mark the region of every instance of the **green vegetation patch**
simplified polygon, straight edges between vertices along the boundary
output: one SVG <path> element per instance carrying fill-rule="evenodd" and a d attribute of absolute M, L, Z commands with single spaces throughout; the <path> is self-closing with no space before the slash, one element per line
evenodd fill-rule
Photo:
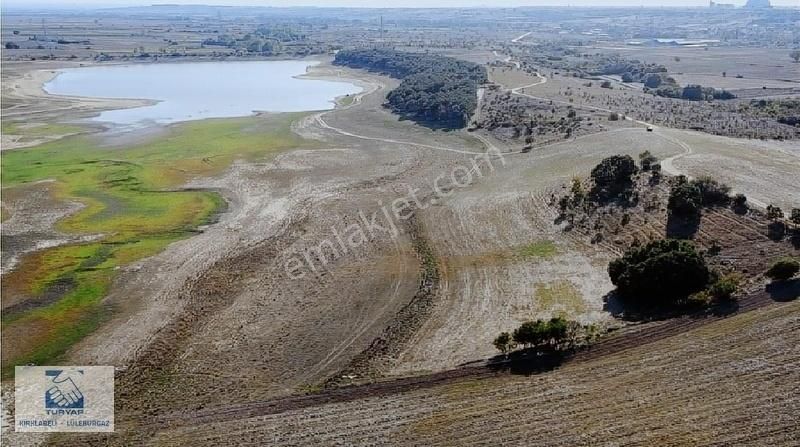
<path fill-rule="evenodd" d="M 516 249 L 516 255 L 521 258 L 525 259 L 532 258 L 552 259 L 559 252 L 553 241 L 547 240 L 543 240 L 541 241 L 536 241 L 520 247 Z"/>
<path fill-rule="evenodd" d="M 539 283 L 535 284 L 535 288 L 534 295 L 536 307 L 538 312 L 551 311 L 564 316 L 572 316 L 585 313 L 587 309 L 581 293 L 569 280 L 559 280 L 547 283 Z"/>
<path fill-rule="evenodd" d="M 93 136 L 77 135 L 31 148 L 4 152 L 2 159 L 2 186 L 6 192 L 36 180 L 55 179 L 58 199 L 82 202 L 86 206 L 79 212 L 60 221 L 57 229 L 68 233 L 100 236 L 90 243 L 61 246 L 37 252 L 25 257 L 17 269 L 3 278 L 4 292 L 43 303 L 3 315 L 3 339 L 35 329 L 41 340 L 34 345 L 14 342 L 4 343 L 3 368 L 4 377 L 17 364 L 56 362 L 67 348 L 96 328 L 107 314 L 99 303 L 110 287 L 116 268 L 157 253 L 171 243 L 186 237 L 199 226 L 211 222 L 226 204 L 216 192 L 178 189 L 191 178 L 219 174 L 235 159 L 256 160 L 306 144 L 290 130 L 291 123 L 303 114 L 276 114 L 257 117 L 196 121 L 170 127 L 165 137 L 125 147 L 105 147 Z M 56 286 L 67 282 L 74 285 L 54 300 L 44 298 Z"/>

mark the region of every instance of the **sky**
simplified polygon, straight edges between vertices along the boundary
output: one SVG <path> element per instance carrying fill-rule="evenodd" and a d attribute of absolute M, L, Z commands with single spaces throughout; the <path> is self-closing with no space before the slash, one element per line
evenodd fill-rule
<path fill-rule="evenodd" d="M 235 6 L 335 6 L 358 7 L 468 7 L 491 6 L 503 7 L 514 6 L 578 6 L 582 7 L 601 6 L 640 6 L 695 7 L 708 5 L 708 0 L 396 0 L 389 2 L 370 0 L 6 0 L 2 2 L 5 7 L 35 7 L 44 6 L 73 7 L 98 7 L 144 5 L 163 3 L 176 4 L 201 4 Z M 772 4 L 777 6 L 800 7 L 800 0 L 772 0 Z M 742 4 L 747 0 L 718 0 L 722 3 Z"/>

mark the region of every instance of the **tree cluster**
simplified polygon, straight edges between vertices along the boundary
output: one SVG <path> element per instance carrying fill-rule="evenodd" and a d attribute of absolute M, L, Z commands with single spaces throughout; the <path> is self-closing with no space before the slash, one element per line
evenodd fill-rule
<path fill-rule="evenodd" d="M 668 239 L 651 242 L 641 247 L 632 248 L 619 258 L 609 264 L 608 271 L 611 281 L 617 288 L 617 293 L 623 300 L 640 308 L 646 309 L 679 304 L 690 295 L 706 288 L 711 278 L 711 273 L 703 257 L 689 241 Z"/>
<path fill-rule="evenodd" d="M 671 189 L 668 202 L 668 209 L 673 215 L 686 218 L 699 216 L 702 207 L 728 205 L 731 200 L 729 194 L 731 188 L 709 177 L 702 177 L 690 181 L 680 175 Z M 746 202 L 746 198 L 742 197 L 736 201 L 742 201 L 742 205 Z"/>
<path fill-rule="evenodd" d="M 591 177 L 594 183 L 594 187 L 592 192 L 595 197 L 601 200 L 613 199 L 626 194 L 631 190 L 633 183 L 633 175 L 638 172 L 637 166 L 632 157 L 625 155 L 615 155 L 604 159 L 591 171 Z"/>
<path fill-rule="evenodd" d="M 784 281 L 790 279 L 800 271 L 800 263 L 795 259 L 787 258 L 785 259 L 781 259 L 773 263 L 767 271 L 765 275 L 775 281 Z"/>
<path fill-rule="evenodd" d="M 576 322 L 567 320 L 562 317 L 555 317 L 548 320 L 529 321 L 522 324 L 511 333 L 503 332 L 496 337 L 492 344 L 502 353 L 506 354 L 518 348 L 552 352 L 572 348 L 582 339 L 589 337 L 594 329 L 590 326 L 584 326 Z"/>
<path fill-rule="evenodd" d="M 655 89 L 655 94 L 659 96 L 682 99 L 690 101 L 727 100 L 736 98 L 735 94 L 723 89 L 717 89 L 710 87 L 705 87 L 696 84 L 692 84 L 682 87 L 676 84 L 666 84 Z"/>
<path fill-rule="evenodd" d="M 336 55 L 334 63 L 355 68 L 360 68 L 382 73 L 402 80 L 399 86 L 387 95 L 387 105 L 393 112 L 425 124 L 454 128 L 465 127 L 477 106 L 477 88 L 488 80 L 484 67 L 473 63 L 439 55 L 420 53 L 409 53 L 386 49 L 360 49 L 358 50 L 341 50 Z"/>

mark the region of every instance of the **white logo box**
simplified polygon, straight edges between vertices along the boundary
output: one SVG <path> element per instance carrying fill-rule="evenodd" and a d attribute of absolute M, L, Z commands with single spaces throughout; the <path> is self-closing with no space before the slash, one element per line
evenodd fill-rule
<path fill-rule="evenodd" d="M 14 426 L 16 432 L 114 432 L 114 366 L 16 366 L 15 371 L 15 399 Z"/>

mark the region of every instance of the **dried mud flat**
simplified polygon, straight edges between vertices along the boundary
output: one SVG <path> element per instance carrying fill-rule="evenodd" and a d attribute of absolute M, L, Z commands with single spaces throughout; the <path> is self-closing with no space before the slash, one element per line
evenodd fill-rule
<path fill-rule="evenodd" d="M 334 229 L 342 230 L 417 187 L 427 198 L 437 177 L 471 165 L 472 156 L 495 143 L 491 136 L 435 132 L 401 121 L 381 108 L 384 96 L 396 81 L 357 72 L 320 67 L 316 76 L 356 76 L 368 90 L 349 106 L 311 116 L 294 124 L 296 133 L 319 141 L 323 148 L 288 152 L 261 163 L 237 162 L 218 178 L 196 180 L 187 186 L 221 191 L 230 209 L 199 235 L 170 245 L 164 252 L 124 269 L 105 302 L 117 310 L 111 322 L 73 348 L 68 361 L 78 364 L 112 364 L 119 367 L 117 436 L 52 439 L 103 445 L 158 444 L 169 445 L 267 442 L 273 444 L 378 444 L 389 435 L 395 444 L 479 443 L 494 437 L 512 444 L 558 439 L 561 445 L 591 444 L 593 435 L 609 439 L 692 439 L 714 425 L 715 418 L 700 416 L 694 434 L 681 434 L 669 423 L 645 436 L 637 429 L 665 417 L 675 419 L 677 400 L 658 401 L 669 390 L 707 410 L 713 401 L 729 405 L 728 420 L 738 420 L 748 410 L 716 390 L 717 382 L 681 383 L 683 371 L 701 373 L 713 356 L 719 377 L 739 374 L 759 411 L 767 406 L 760 379 L 785 371 L 772 388 L 789 392 L 795 380 L 783 368 L 797 364 L 796 344 L 797 305 L 779 304 L 699 328 L 680 321 L 644 348 L 640 339 L 608 354 L 532 378 L 506 377 L 472 380 L 496 375 L 493 371 L 456 369 L 432 375 L 422 387 L 411 379 L 388 394 L 354 394 L 341 402 L 324 400 L 338 390 L 298 397 L 333 379 L 339 384 L 376 377 L 445 370 L 492 355 L 491 338 L 524 320 L 567 312 L 583 321 L 615 324 L 599 299 L 611 288 L 604 270 L 613 253 L 561 234 L 547 202 L 572 176 L 584 176 L 603 156 L 649 150 L 661 159 L 688 155 L 683 138 L 711 138 L 694 132 L 670 131 L 661 139 L 639 127 L 623 128 L 534 149 L 530 154 L 510 153 L 493 158 L 493 168 L 400 224 L 397 238 L 382 234 L 301 279 L 289 279 L 284 265 L 295 255 L 334 238 Z M 221 394 L 237 420 L 193 419 L 197 413 L 213 407 Z M 780 400 L 775 407 L 781 416 L 770 439 L 786 439 L 789 401 Z M 798 193 L 796 185 L 779 184 L 760 193 L 766 199 Z M 768 337 L 747 337 L 731 325 L 758 330 L 760 322 L 773 328 Z M 270 417 L 247 412 L 253 401 L 280 409 Z M 692 139 L 691 154 L 723 150 Z M 424 309 L 424 319 L 407 318 L 404 310 L 415 303 Z M 745 369 L 763 352 L 772 362 L 764 368 Z M 555 414 L 569 429 L 569 437 L 553 434 Z M 752 165 L 770 169 L 770 157 L 758 157 Z M 725 172 L 725 165 L 708 163 L 709 172 Z M 733 186 L 747 193 L 752 184 L 742 180 Z M 681 159 L 673 159 L 675 169 L 692 169 Z M 607 402 L 610 412 L 597 412 L 595 402 Z M 753 308 L 771 303 L 759 295 Z M 652 408 L 627 419 L 636 408 Z M 290 404 L 308 398 L 313 405 Z M 775 152 L 796 158 L 797 153 Z M 732 347 L 719 353 L 716 346 Z"/>

